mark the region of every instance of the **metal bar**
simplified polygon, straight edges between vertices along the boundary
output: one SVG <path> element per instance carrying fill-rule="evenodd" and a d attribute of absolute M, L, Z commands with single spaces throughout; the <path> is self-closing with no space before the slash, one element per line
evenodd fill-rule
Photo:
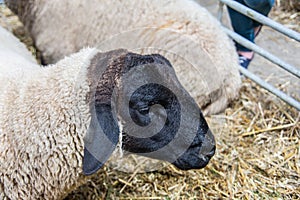
<path fill-rule="evenodd" d="M 222 23 L 223 9 L 224 3 L 220 2 L 219 1 L 219 5 L 217 17 L 218 21 L 220 21 Z"/>
<path fill-rule="evenodd" d="M 240 72 L 244 74 L 247 77 L 258 84 L 259 85 L 272 93 L 290 105 L 294 107 L 298 110 L 300 111 L 300 102 L 299 102 L 293 98 L 289 96 L 283 92 L 279 90 L 270 84 L 266 82 L 246 69 L 242 68 L 244 67 L 239 66 L 239 68 Z"/>
<path fill-rule="evenodd" d="M 297 32 L 287 28 L 279 23 L 275 22 L 267 17 L 245 6 L 237 2 L 230 0 L 218 0 L 221 2 L 225 4 L 235 10 L 251 18 L 280 32 L 285 35 L 286 35 L 295 40 L 300 42 L 300 33 Z"/>
<path fill-rule="evenodd" d="M 265 25 L 269 26 L 278 31 L 296 40 L 296 41 L 300 41 L 300 34 L 296 32 L 286 28 L 280 24 L 272 21 L 272 20 L 244 6 L 238 3 L 231 0 L 219 0 L 220 4 L 219 5 L 218 18 L 221 23 L 223 11 L 223 3 L 238 11 L 255 20 L 260 22 Z M 299 78 L 300 74 L 299 70 L 266 51 L 262 48 L 247 40 L 241 36 L 236 33 L 225 27 L 224 26 L 224 31 L 233 39 L 237 42 L 248 48 L 252 50 L 286 70 Z M 255 82 L 259 85 L 275 95 L 287 103 L 295 108 L 300 111 L 300 102 L 289 96 L 263 80 L 243 67 L 239 66 L 240 72 L 250 79 Z"/>
<path fill-rule="evenodd" d="M 262 56 L 267 59 L 271 61 L 287 71 L 299 78 L 300 78 L 300 70 L 299 70 L 295 67 L 285 62 L 272 54 L 268 52 L 262 48 L 249 41 L 238 34 L 225 27 L 223 27 L 224 31 L 232 38 L 237 42 L 250 49 L 254 51 Z"/>

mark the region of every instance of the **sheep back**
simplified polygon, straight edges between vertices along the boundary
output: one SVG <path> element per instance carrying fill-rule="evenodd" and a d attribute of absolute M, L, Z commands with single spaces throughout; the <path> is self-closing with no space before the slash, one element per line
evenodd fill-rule
<path fill-rule="evenodd" d="M 95 46 L 105 51 L 118 48 L 125 48 L 137 53 L 160 53 L 171 61 L 182 84 L 197 101 L 206 115 L 222 111 L 230 102 L 237 97 L 240 83 L 237 58 L 233 44 L 222 30 L 219 22 L 205 9 L 193 1 L 187 0 L 181 0 L 161 1 L 157 0 L 135 1 L 113 1 L 95 0 L 85 3 L 79 0 L 73 1 L 30 1 L 29 5 L 8 0 L 8 6 L 17 12 L 31 33 L 37 47 L 41 51 L 46 62 L 54 62 L 65 56 L 77 51 L 85 46 Z"/>

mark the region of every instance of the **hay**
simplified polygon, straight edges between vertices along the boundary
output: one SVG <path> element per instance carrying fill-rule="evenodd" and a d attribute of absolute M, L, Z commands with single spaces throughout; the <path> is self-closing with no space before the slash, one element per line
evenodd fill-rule
<path fill-rule="evenodd" d="M 278 22 L 283 24 L 286 27 L 294 30 L 298 32 L 300 32 L 300 1 L 298 0 L 276 0 L 275 3 L 275 5 L 271 13 L 270 12 L 270 17 L 274 20 Z"/>
<path fill-rule="evenodd" d="M 136 170 L 131 173 L 126 173 L 115 170 L 109 165 L 100 170 L 94 178 L 68 196 L 66 200 L 79 199 L 300 199 L 300 125 L 299 121 L 300 113 L 295 109 L 287 105 L 245 78 L 239 100 L 235 102 L 221 115 L 213 116 L 207 119 L 217 140 L 217 153 L 206 168 L 199 170 L 181 171 L 170 165 L 153 172 L 140 173 Z M 27 44 L 28 48 L 35 54 L 36 51 L 31 49 L 33 45 L 25 31 L 15 31 L 16 27 L 21 27 L 19 23 L 7 8 L 0 6 L 0 24 L 6 26 Z M 28 39 L 22 39 L 23 36 Z"/>

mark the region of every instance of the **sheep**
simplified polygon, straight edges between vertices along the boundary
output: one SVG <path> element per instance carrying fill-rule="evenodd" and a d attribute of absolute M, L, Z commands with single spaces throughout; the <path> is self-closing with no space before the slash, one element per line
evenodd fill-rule
<path fill-rule="evenodd" d="M 141 55 L 129 52 L 123 49 L 101 52 L 94 48 L 85 48 L 51 65 L 45 66 L 39 66 L 25 46 L 7 31 L 0 27 L 0 174 L 0 199 L 62 199 L 71 191 L 88 180 L 103 165 L 114 151 L 118 147 L 127 152 L 167 161 L 183 170 L 205 168 L 215 151 L 215 143 L 214 138 L 197 104 L 183 88 L 177 79 L 171 63 L 165 58 L 158 54 L 148 55 Z M 148 135 L 152 131 L 156 134 Z"/>
<path fill-rule="evenodd" d="M 241 82 L 238 70 L 238 62 L 233 43 L 222 30 L 219 22 L 205 9 L 192 0 L 173 0 L 163 1 L 159 0 L 127 1 L 113 0 L 109 1 L 103 0 L 92 0 L 87 2 L 80 0 L 53 1 L 41 0 L 37 1 L 5 0 L 8 7 L 17 14 L 34 39 L 36 47 L 41 51 L 45 63 L 55 62 L 67 55 L 71 54 L 88 45 L 106 51 L 118 48 L 124 48 L 136 53 L 158 53 L 169 59 L 174 66 L 179 79 L 188 92 L 194 97 L 205 115 L 213 114 L 223 111 L 231 101 L 237 98 Z"/>

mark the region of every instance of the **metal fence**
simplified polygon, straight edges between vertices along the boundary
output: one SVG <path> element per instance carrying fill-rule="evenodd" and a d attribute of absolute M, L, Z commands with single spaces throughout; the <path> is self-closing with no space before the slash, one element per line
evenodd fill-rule
<path fill-rule="evenodd" d="M 243 5 L 231 0 L 219 0 L 220 4 L 218 14 L 218 18 L 221 22 L 222 18 L 224 4 L 241 13 L 265 25 L 270 27 L 279 32 L 299 42 L 300 42 L 300 34 L 297 32 L 287 28 L 280 24 Z M 269 60 L 280 67 L 300 79 L 300 70 L 268 52 L 262 48 L 244 38 L 236 33 L 232 31 L 228 28 L 224 27 L 225 32 L 235 41 L 252 50 L 263 57 Z M 287 103 L 299 110 L 300 110 L 300 102 L 293 98 L 289 96 L 285 93 L 279 90 L 272 85 L 266 82 L 254 74 L 240 66 L 239 70 L 243 74 L 250 79 L 255 82 L 259 85 L 272 93 Z"/>

